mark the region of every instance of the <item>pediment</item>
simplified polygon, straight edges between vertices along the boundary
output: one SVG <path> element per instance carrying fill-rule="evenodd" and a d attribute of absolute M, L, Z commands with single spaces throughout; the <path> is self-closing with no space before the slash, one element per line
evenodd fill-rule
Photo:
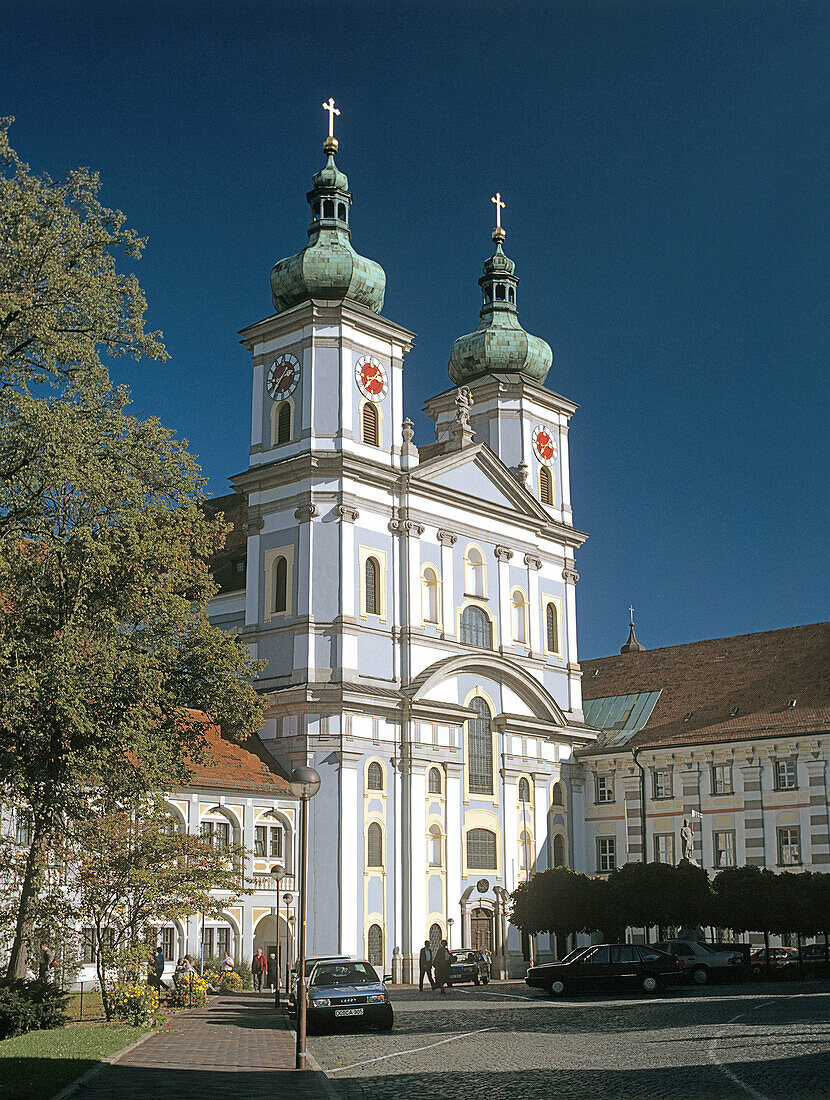
<path fill-rule="evenodd" d="M 424 492 L 429 493 L 429 486 L 446 490 L 452 494 L 519 512 L 537 522 L 550 523 L 552 518 L 527 490 L 517 482 L 508 469 L 485 443 L 470 446 L 428 460 L 416 468 L 411 474 L 411 488 L 417 491 L 418 482 L 424 482 Z"/>

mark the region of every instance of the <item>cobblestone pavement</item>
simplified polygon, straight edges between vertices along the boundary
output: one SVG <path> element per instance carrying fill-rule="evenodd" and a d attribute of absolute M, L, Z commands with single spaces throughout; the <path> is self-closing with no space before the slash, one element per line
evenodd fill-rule
<path fill-rule="evenodd" d="M 251 1100 L 289 1098 L 293 1100 L 327 1100 L 330 1092 L 322 1075 L 311 1070 L 296 1072 L 294 1035 L 288 1028 L 284 1014 L 273 1006 L 273 994 L 246 994 L 212 999 L 206 1008 L 172 1016 L 169 1031 L 153 1035 L 107 1067 L 73 1093 L 70 1100 Z"/>
<path fill-rule="evenodd" d="M 392 991 L 396 1027 L 389 1035 L 363 1031 L 310 1038 L 309 1049 L 344 1100 L 470 1100 L 525 1100 L 560 1097 L 564 1100 L 728 1100 L 826 1100 L 830 1095 L 830 982 L 750 984 L 700 990 L 681 987 L 658 996 L 583 997 L 555 1002 L 515 982 L 492 984 L 485 991 L 470 986 L 456 987 L 445 996 L 405 989 Z"/>

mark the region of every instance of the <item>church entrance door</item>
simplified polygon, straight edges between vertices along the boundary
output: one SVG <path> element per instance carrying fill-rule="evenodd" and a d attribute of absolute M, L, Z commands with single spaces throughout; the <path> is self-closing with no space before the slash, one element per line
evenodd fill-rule
<path fill-rule="evenodd" d="M 487 909 L 477 908 L 471 912 L 471 947 L 476 950 L 486 950 L 492 954 L 493 946 L 493 938 L 492 915 Z"/>

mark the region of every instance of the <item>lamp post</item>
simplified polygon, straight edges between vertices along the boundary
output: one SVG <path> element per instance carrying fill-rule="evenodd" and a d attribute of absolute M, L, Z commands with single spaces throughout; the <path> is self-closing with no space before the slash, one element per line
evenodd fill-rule
<path fill-rule="evenodd" d="M 280 898 L 280 882 L 285 877 L 286 869 L 283 863 L 279 862 L 271 866 L 271 877 L 276 880 L 276 937 L 277 941 L 276 950 L 277 957 L 276 962 L 275 993 L 274 1007 L 279 1007 L 280 1003 L 279 941 L 279 920 Z"/>
<path fill-rule="evenodd" d="M 290 992 L 290 973 L 291 951 L 291 924 L 295 918 L 291 912 L 290 907 L 293 898 L 292 893 L 286 892 L 283 896 L 286 906 L 286 944 L 285 967 L 285 982 L 287 999 Z M 278 958 L 279 956 L 279 930 L 278 932 Z"/>
<path fill-rule="evenodd" d="M 448 929 L 448 949 L 451 950 L 452 948 L 451 935 L 452 937 L 452 929 L 454 922 L 454 918 L 450 917 L 447 921 Z"/>
<path fill-rule="evenodd" d="M 299 766 L 291 773 L 290 788 L 293 795 L 301 801 L 301 854 L 300 873 L 298 885 L 299 897 L 298 957 L 297 966 L 298 979 L 297 990 L 297 1028 L 296 1069 L 306 1069 L 306 1004 L 307 994 L 305 975 L 308 841 L 308 802 L 319 790 L 321 780 L 319 775 L 313 768 L 306 766 Z"/>

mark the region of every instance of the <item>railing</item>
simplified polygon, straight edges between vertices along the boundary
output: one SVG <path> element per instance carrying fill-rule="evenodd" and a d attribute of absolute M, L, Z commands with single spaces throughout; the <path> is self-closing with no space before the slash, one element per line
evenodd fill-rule
<path fill-rule="evenodd" d="M 277 889 L 277 879 L 270 875 L 256 875 L 252 877 L 252 885 L 254 890 L 275 893 Z M 280 893 L 289 892 L 294 892 L 294 875 L 286 874 L 279 882 Z"/>

